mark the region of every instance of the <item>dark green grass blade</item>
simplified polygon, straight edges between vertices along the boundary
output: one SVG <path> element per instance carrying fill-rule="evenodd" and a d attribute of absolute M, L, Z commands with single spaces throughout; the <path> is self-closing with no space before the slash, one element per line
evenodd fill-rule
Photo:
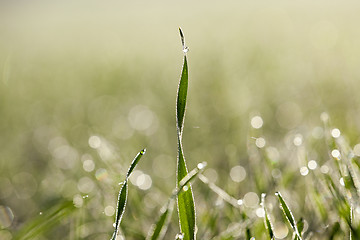
<path fill-rule="evenodd" d="M 119 192 L 118 198 L 117 211 L 115 221 L 115 228 L 111 240 L 115 240 L 117 235 L 122 218 L 123 214 L 124 214 L 127 200 L 128 190 L 128 180 L 132 172 L 138 163 L 141 158 L 145 153 L 147 149 L 142 149 L 136 156 L 132 162 L 129 168 L 127 173 L 126 178 Z"/>
<path fill-rule="evenodd" d="M 177 118 L 177 122 L 178 134 L 182 134 L 183 127 L 184 123 L 187 96 L 188 84 L 188 73 L 187 58 L 185 54 L 184 58 L 184 62 L 180 80 L 178 88 L 177 99 L 177 106 L 176 110 Z"/>
<path fill-rule="evenodd" d="M 74 206 L 73 201 L 63 201 L 43 213 L 43 214 L 36 217 L 25 225 L 12 239 L 17 240 L 38 239 L 40 235 L 41 235 L 51 230 L 58 225 L 60 221 L 64 219 L 78 209 Z"/>
<path fill-rule="evenodd" d="M 186 106 L 188 85 L 188 75 L 187 58 L 184 54 L 184 61 L 180 80 L 178 88 L 177 98 L 176 113 L 178 151 L 177 168 L 177 182 L 176 186 L 179 187 L 181 181 L 188 173 L 182 147 L 182 135 L 184 123 Z M 184 240 L 190 240 L 195 239 L 195 228 L 196 224 L 195 213 L 195 207 L 192 190 L 190 184 L 187 187 L 187 191 L 180 192 L 177 198 L 177 206 L 179 218 L 180 230 L 184 235 Z M 183 33 L 180 28 L 180 34 L 182 43 L 184 48 L 185 41 Z"/>
<path fill-rule="evenodd" d="M 293 215 L 290 209 L 287 205 L 282 196 L 280 192 L 276 192 L 276 196 L 278 197 L 280 203 L 281 209 L 282 209 L 285 216 L 298 238 L 300 240 L 302 239 L 299 233 L 297 228 L 297 224 Z"/>

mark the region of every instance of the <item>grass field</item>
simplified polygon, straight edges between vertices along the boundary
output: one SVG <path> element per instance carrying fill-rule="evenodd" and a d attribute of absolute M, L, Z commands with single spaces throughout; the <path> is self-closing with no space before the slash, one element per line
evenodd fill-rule
<path fill-rule="evenodd" d="M 183 65 L 183 54 L 178 29 L 179 25 L 184 31 L 188 47 L 187 60 L 189 74 L 186 117 L 181 140 L 188 170 L 197 169 L 199 162 L 208 164 L 191 179 L 196 212 L 197 239 L 270 239 L 271 232 L 264 226 L 269 223 L 276 239 L 358 239 L 360 235 L 359 217 L 360 131 L 360 52 L 359 3 L 352 1 L 345 3 L 333 1 L 272 2 L 224 1 L 220 3 L 198 2 L 130 2 L 109 1 L 105 3 L 90 1 L 52 3 L 40 1 L 1 1 L 0 9 L 0 239 L 111 239 L 119 192 L 132 160 L 141 149 L 148 149 L 129 179 L 126 209 L 121 222 L 118 239 L 144 239 L 160 215 L 160 209 L 167 204 L 176 186 L 181 184 L 177 176 L 177 154 L 178 150 L 176 112 L 177 90 Z M 173 239 L 181 232 L 175 205 L 164 239 Z M 291 209 L 294 219 L 288 215 L 287 208 Z"/>

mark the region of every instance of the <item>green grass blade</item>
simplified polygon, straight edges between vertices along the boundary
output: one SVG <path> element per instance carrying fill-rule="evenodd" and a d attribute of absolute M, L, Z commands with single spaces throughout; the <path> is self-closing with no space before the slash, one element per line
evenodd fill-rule
<path fill-rule="evenodd" d="M 187 58 L 185 54 L 184 59 L 183 67 L 179 84 L 178 88 L 177 99 L 177 106 L 176 110 L 177 118 L 177 122 L 178 134 L 181 135 L 183 130 L 185 114 L 186 106 L 187 95 L 188 85 L 188 73 Z"/>
<path fill-rule="evenodd" d="M 148 235 L 147 240 L 154 240 L 163 239 L 164 236 L 166 232 L 169 221 L 172 214 L 174 202 L 173 199 L 170 199 L 167 204 L 164 211 L 163 212 L 160 216 L 159 219 L 155 225 L 153 225 Z"/>
<path fill-rule="evenodd" d="M 188 75 L 187 58 L 184 54 L 184 61 L 180 80 L 178 88 L 177 96 L 176 113 L 177 133 L 178 147 L 177 170 L 177 182 L 176 186 L 179 188 L 180 183 L 183 178 L 188 174 L 185 158 L 183 153 L 182 142 L 182 135 L 184 123 L 186 106 L 188 85 Z M 195 228 L 196 224 L 195 213 L 195 207 L 193 195 L 192 190 L 190 184 L 189 184 L 186 191 L 180 192 L 177 198 L 177 206 L 179 218 L 180 230 L 184 235 L 184 240 L 188 240 L 195 239 Z M 180 34 L 183 46 L 183 50 L 185 45 L 185 40 L 182 32 L 180 28 Z"/>
<path fill-rule="evenodd" d="M 302 239 L 299 233 L 297 228 L 297 224 L 293 215 L 290 209 L 284 200 L 280 192 L 276 192 L 275 194 L 278 198 L 280 203 L 281 209 L 282 209 L 285 216 L 298 238 L 300 240 Z"/>
<path fill-rule="evenodd" d="M 44 212 L 42 215 L 39 215 L 29 222 L 24 225 L 21 230 L 17 232 L 12 239 L 15 240 L 39 239 L 39 236 L 51 230 L 58 225 L 60 221 L 64 219 L 78 209 L 74 206 L 73 201 L 63 201 Z"/>
<path fill-rule="evenodd" d="M 117 211 L 115 221 L 115 228 L 111 240 L 115 240 L 117 235 L 122 218 L 123 214 L 124 214 L 127 201 L 128 191 L 128 180 L 132 172 L 138 163 L 141 158 L 145 153 L 147 149 L 142 149 L 136 156 L 132 162 L 129 168 L 127 173 L 126 178 L 119 192 L 118 198 Z"/>
<path fill-rule="evenodd" d="M 177 201 L 178 213 L 179 217 L 180 229 L 184 236 L 184 240 L 188 240 L 195 239 L 195 227 L 196 223 L 195 214 L 195 206 L 191 186 L 188 182 L 186 186 L 182 184 L 182 178 L 179 176 L 184 176 L 183 178 L 187 175 L 187 171 L 184 158 L 183 159 L 182 154 L 179 154 L 178 163 L 178 179 L 177 188 L 179 192 L 178 194 Z M 178 150 L 181 151 L 181 149 Z M 185 190 L 186 187 L 186 192 Z"/>
<path fill-rule="evenodd" d="M 162 239 L 166 231 L 167 227 L 173 208 L 174 203 L 174 199 L 182 192 L 184 191 L 184 188 L 188 187 L 187 185 L 197 177 L 204 169 L 207 163 L 203 162 L 204 163 L 199 163 L 196 168 L 191 171 L 180 181 L 179 185 L 180 186 L 175 189 L 174 190 L 172 195 L 169 199 L 166 206 L 163 207 L 164 210 L 156 224 L 153 225 L 147 237 L 147 240 L 153 240 Z"/>
<path fill-rule="evenodd" d="M 264 211 L 264 223 L 265 227 L 267 230 L 269 238 L 271 240 L 275 239 L 275 238 L 272 225 L 270 220 L 269 216 L 265 207 L 265 198 L 266 194 L 264 192 L 262 195 L 261 201 L 261 205 Z"/>

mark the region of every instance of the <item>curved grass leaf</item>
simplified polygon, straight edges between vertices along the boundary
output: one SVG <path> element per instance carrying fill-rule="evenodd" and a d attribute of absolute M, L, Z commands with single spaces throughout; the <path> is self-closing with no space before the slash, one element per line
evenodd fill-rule
<path fill-rule="evenodd" d="M 124 214 L 127 200 L 128 190 L 128 180 L 132 172 L 138 163 L 141 158 L 145 153 L 147 149 L 142 149 L 136 156 L 132 162 L 130 166 L 126 175 L 126 178 L 119 192 L 118 199 L 117 209 L 115 223 L 115 229 L 113 234 L 111 240 L 115 240 L 117 235 L 122 218 L 123 214 Z"/>
<path fill-rule="evenodd" d="M 184 56 L 184 61 L 180 80 L 177 94 L 176 115 L 178 148 L 177 169 L 177 182 L 176 186 L 179 187 L 181 181 L 188 173 L 182 147 L 182 135 L 184 123 L 187 96 L 188 82 L 188 71 L 186 53 Z M 195 217 L 195 207 L 193 195 L 192 190 L 190 184 L 187 187 L 187 191 L 180 192 L 177 198 L 177 206 L 179 218 L 180 230 L 184 235 L 184 240 L 191 240 L 196 238 L 195 235 L 196 218 Z M 184 36 L 180 28 L 179 30 L 183 46 L 183 50 L 185 50 L 185 43 Z"/>
<path fill-rule="evenodd" d="M 282 209 L 285 216 L 288 221 L 289 222 L 297 237 L 297 239 L 301 240 L 302 239 L 299 233 L 297 226 L 297 224 L 293 215 L 290 209 L 287 205 L 282 196 L 280 192 L 276 192 L 275 194 L 278 198 L 280 203 L 281 209 Z"/>

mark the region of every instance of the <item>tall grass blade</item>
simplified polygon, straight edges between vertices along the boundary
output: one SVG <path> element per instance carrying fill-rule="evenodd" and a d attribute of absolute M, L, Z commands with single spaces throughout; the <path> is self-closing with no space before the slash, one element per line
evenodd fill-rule
<path fill-rule="evenodd" d="M 282 209 L 285 216 L 297 236 L 299 240 L 303 240 L 302 239 L 298 230 L 296 221 L 290 209 L 287 205 L 282 196 L 280 192 L 276 192 L 275 194 L 278 198 L 280 203 L 281 209 Z"/>
<path fill-rule="evenodd" d="M 142 149 L 136 156 L 132 162 L 130 166 L 126 175 L 126 178 L 119 192 L 118 199 L 117 209 L 115 221 L 115 228 L 111 240 L 115 240 L 117 235 L 122 218 L 123 214 L 124 214 L 127 201 L 128 191 L 128 180 L 132 172 L 138 163 L 141 158 L 145 153 L 147 149 Z"/>
<path fill-rule="evenodd" d="M 178 88 L 176 109 L 177 121 L 176 120 L 177 126 L 178 153 L 177 164 L 177 182 L 176 186 L 179 188 L 180 183 L 183 178 L 188 174 L 185 158 L 183 153 L 182 142 L 182 135 L 184 123 L 187 96 L 188 82 L 188 75 L 187 58 L 185 53 L 184 57 L 184 61 L 180 80 Z M 195 214 L 195 207 L 193 195 L 192 190 L 190 184 L 187 186 L 187 190 L 180 193 L 177 198 L 177 206 L 179 218 L 180 230 L 184 235 L 184 240 L 196 239 L 195 232 L 196 221 Z M 180 28 L 179 29 L 183 47 L 183 50 L 185 50 L 185 43 L 184 36 Z"/>

